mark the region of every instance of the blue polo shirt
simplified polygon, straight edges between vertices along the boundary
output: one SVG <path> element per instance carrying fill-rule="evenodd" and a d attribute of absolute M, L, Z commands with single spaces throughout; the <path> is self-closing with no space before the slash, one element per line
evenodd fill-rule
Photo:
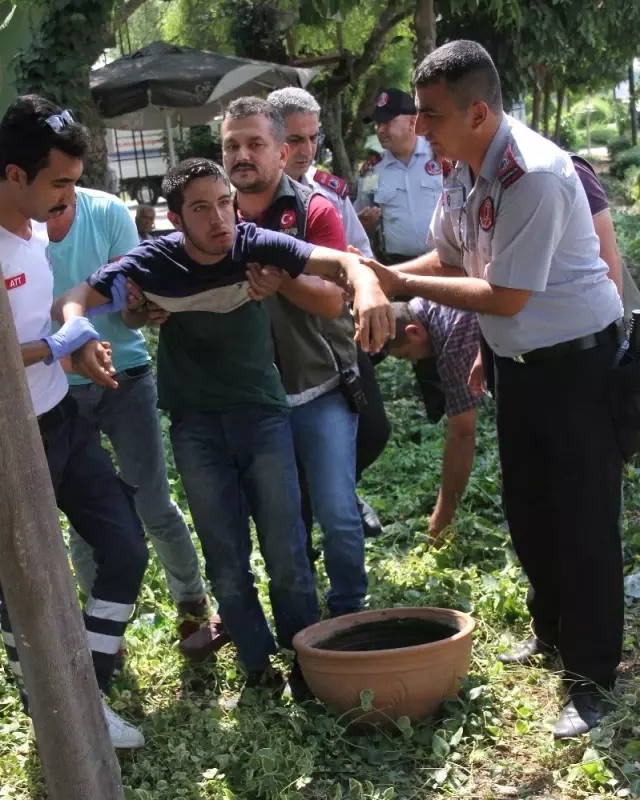
<path fill-rule="evenodd" d="M 60 243 L 49 242 L 49 253 L 54 275 L 54 295 L 59 296 L 72 287 L 84 281 L 101 266 L 122 256 L 139 245 L 139 239 L 135 225 L 124 203 L 115 196 L 96 190 L 76 188 L 76 216 L 68 233 Z M 117 372 L 144 365 L 151 361 L 143 336 L 139 331 L 130 329 L 123 323 L 120 313 L 98 315 L 91 320 L 103 341 L 111 342 L 113 363 Z M 70 385 L 87 384 L 91 381 L 77 375 L 67 375 Z"/>

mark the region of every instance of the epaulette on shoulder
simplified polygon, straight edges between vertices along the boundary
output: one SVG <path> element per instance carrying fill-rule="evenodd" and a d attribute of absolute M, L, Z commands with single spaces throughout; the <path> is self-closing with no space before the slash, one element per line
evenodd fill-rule
<path fill-rule="evenodd" d="M 349 185 L 345 180 L 337 176 L 318 169 L 313 176 L 313 180 L 328 189 L 336 193 L 339 197 L 343 199 L 349 195 Z"/>
<path fill-rule="evenodd" d="M 498 179 L 504 190 L 521 178 L 526 172 L 517 160 L 511 143 L 506 146 L 497 170 Z"/>
<path fill-rule="evenodd" d="M 363 177 L 369 172 L 378 164 L 382 161 L 382 155 L 375 153 L 377 154 L 370 154 L 364 162 L 361 168 L 360 172 L 360 176 Z"/>

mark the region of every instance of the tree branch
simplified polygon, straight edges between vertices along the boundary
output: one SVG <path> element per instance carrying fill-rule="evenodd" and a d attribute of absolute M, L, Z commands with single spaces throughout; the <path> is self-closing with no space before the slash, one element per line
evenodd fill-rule
<path fill-rule="evenodd" d="M 130 18 L 134 12 L 144 4 L 147 0 L 126 0 L 126 2 L 119 4 L 115 9 L 112 24 L 112 30 L 115 30 Z"/>

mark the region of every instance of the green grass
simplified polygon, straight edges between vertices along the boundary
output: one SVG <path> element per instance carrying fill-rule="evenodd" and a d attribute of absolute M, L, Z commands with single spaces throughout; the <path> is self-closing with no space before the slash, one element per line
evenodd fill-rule
<path fill-rule="evenodd" d="M 428 426 L 413 391 L 413 376 L 405 364 L 386 362 L 379 370 L 395 433 L 385 453 L 363 481 L 362 492 L 380 511 L 387 530 L 382 538 L 366 543 L 370 588 L 367 606 L 444 605 L 472 612 L 477 621 L 471 672 L 459 700 L 447 704 L 438 718 L 411 726 L 405 720 L 392 732 L 359 733 L 316 702 L 300 709 L 287 700 L 225 713 L 219 703 L 239 690 L 243 679 L 231 647 L 224 649 L 217 664 L 187 665 L 176 650 L 175 615 L 157 559 L 152 560 L 135 621 L 127 634 L 130 661 L 111 693 L 114 708 L 142 728 L 148 743 L 144 750 L 120 756 L 127 798 L 138 800 L 260 800 L 400 799 L 534 797 L 543 798 L 640 797 L 640 697 L 639 618 L 635 606 L 628 605 L 624 663 L 616 697 L 616 709 L 599 732 L 583 739 L 554 744 L 550 729 L 561 707 L 558 676 L 540 668 L 504 669 L 494 658 L 502 648 L 527 632 L 526 584 L 510 548 L 501 509 L 493 409 L 488 403 L 481 415 L 478 450 L 473 476 L 450 540 L 438 551 L 429 550 L 426 524 L 437 493 L 443 447 L 443 426 Z M 0 668 L 0 798 L 46 798 L 33 741 L 6 669 Z M 625 557 L 628 569 L 637 568 L 640 545 L 639 470 L 626 469 Z M 253 560 L 261 596 L 267 603 L 264 564 L 256 551 Z M 174 494 L 185 509 L 181 485 L 171 466 Z"/>

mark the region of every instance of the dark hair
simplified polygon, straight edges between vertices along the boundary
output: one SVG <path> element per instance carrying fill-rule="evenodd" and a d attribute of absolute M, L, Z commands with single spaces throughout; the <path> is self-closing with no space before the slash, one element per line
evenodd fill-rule
<path fill-rule="evenodd" d="M 388 342 L 390 347 L 398 347 L 407 343 L 408 339 L 405 332 L 407 326 L 413 324 L 421 325 L 420 321 L 408 302 L 392 302 L 390 305 L 396 324 L 396 337 Z"/>
<path fill-rule="evenodd" d="M 413 74 L 413 84 L 417 89 L 443 80 L 461 109 L 467 108 L 474 102 L 482 101 L 495 113 L 502 111 L 502 96 L 499 75 L 489 53 L 479 43 L 468 40 L 457 40 L 442 45 L 427 56 L 416 68 Z"/>
<path fill-rule="evenodd" d="M 162 182 L 162 194 L 166 199 L 169 210 L 177 214 L 181 214 L 185 191 L 187 187 L 192 181 L 205 177 L 212 177 L 216 180 L 222 180 L 226 186 L 230 187 L 229 181 L 223 169 L 210 159 L 195 157 L 181 161 L 166 174 Z"/>
<path fill-rule="evenodd" d="M 277 142 L 281 145 L 285 140 L 285 121 L 281 110 L 266 100 L 256 97 L 251 96 L 239 98 L 230 103 L 225 112 L 223 121 L 227 119 L 245 119 L 252 116 L 263 116 L 267 118 L 270 123 L 273 134 Z"/>
<path fill-rule="evenodd" d="M 6 180 L 6 168 L 12 164 L 26 171 L 28 183 L 32 182 L 38 173 L 48 165 L 50 150 L 56 149 L 74 158 L 83 159 L 88 148 L 88 138 L 86 129 L 78 123 L 67 123 L 56 132 L 46 120 L 53 116 L 61 114 L 62 110 L 56 104 L 36 95 L 25 95 L 19 97 L 11 103 L 0 123 L 0 181 Z"/>

